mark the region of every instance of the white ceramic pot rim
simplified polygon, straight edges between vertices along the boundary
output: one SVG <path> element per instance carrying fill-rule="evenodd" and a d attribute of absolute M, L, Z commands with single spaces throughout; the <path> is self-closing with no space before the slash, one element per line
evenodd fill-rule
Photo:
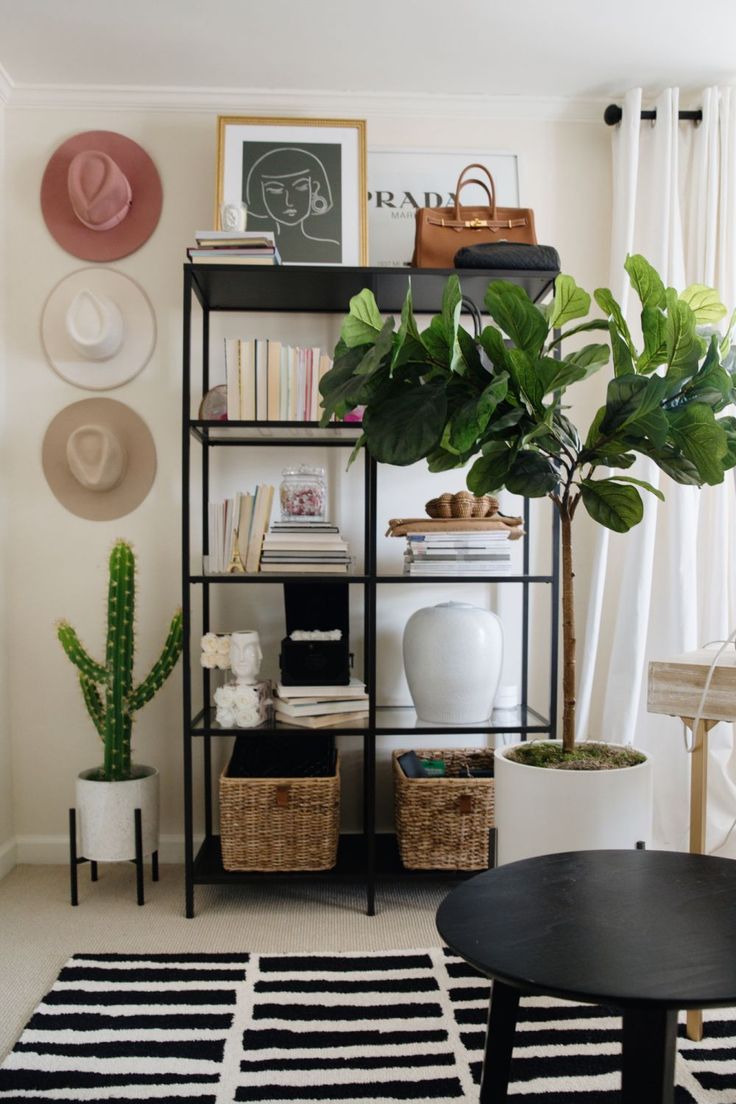
<path fill-rule="evenodd" d="M 84 770 L 79 772 L 78 777 L 80 780 L 113 785 L 119 785 L 128 782 L 137 782 L 157 774 L 158 772 L 157 768 L 141 764 L 132 764 L 131 770 L 135 772 L 129 779 L 117 780 L 111 780 L 99 778 L 98 775 L 104 769 L 102 765 Z"/>
<path fill-rule="evenodd" d="M 503 758 L 509 769 L 534 770 L 545 770 L 551 775 L 559 775 L 567 778 L 581 776 L 585 777 L 596 776 L 602 776 L 646 768 L 652 761 L 652 755 L 640 748 L 634 749 L 645 758 L 639 763 L 621 767 L 609 767 L 598 770 L 557 770 L 526 763 L 521 763 L 509 758 L 508 753 L 520 747 L 528 746 L 532 743 L 550 743 L 560 746 L 563 741 L 557 740 L 532 741 L 528 740 L 512 745 L 506 745 L 495 750 L 494 756 Z M 632 745 L 622 745 L 611 743 L 609 747 L 627 750 Z M 575 744 L 580 747 L 586 742 L 601 744 L 606 741 L 586 741 Z"/>

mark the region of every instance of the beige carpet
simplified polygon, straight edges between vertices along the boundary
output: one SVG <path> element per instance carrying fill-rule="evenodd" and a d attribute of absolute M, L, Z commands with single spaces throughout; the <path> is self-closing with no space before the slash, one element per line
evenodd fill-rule
<path fill-rule="evenodd" d="M 234 887 L 196 887 L 196 917 L 188 921 L 183 914 L 183 867 L 162 865 L 160 882 L 152 885 L 147 871 L 145 906 L 135 904 L 135 872 L 132 865 L 100 865 L 100 881 L 90 884 L 88 866 L 80 867 L 80 906 L 69 906 L 69 868 L 60 866 L 19 866 L 0 883 L 0 1061 L 11 1048 L 36 1005 L 54 981 L 63 963 L 74 953 L 87 952 L 317 951 L 384 950 L 439 946 L 440 941 L 434 923 L 436 908 L 451 887 L 449 883 L 397 881 L 379 887 L 376 917 L 365 916 L 365 896 L 361 886 L 317 880 Z"/>

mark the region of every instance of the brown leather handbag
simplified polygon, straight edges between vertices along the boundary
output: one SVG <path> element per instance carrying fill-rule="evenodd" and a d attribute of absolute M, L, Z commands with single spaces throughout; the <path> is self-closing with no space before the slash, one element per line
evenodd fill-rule
<path fill-rule="evenodd" d="M 507 241 L 537 244 L 533 210 L 526 208 L 502 208 L 496 206 L 494 181 L 490 171 L 483 165 L 475 163 L 465 167 L 459 176 L 455 191 L 455 207 L 417 208 L 415 246 L 412 265 L 421 268 L 454 268 L 454 256 L 460 248 L 487 242 Z M 489 202 L 487 207 L 461 205 L 460 199 L 462 188 L 469 184 L 477 184 L 486 192 Z M 487 181 L 466 175 L 473 170 L 478 170 L 487 177 Z"/>

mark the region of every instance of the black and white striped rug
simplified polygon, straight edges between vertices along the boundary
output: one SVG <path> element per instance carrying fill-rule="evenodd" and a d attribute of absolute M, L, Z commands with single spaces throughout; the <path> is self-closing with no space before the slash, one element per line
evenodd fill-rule
<path fill-rule="evenodd" d="M 432 1102 L 476 1101 L 490 985 L 456 957 L 439 949 L 414 952 L 304 955 L 188 954 L 170 955 L 77 955 L 68 961 L 0 1070 L 0 1102 L 18 1104 L 47 1102 L 150 1101 L 160 1104 L 196 1104 L 337 1102 Z M 543 998 L 525 999 L 514 1052 L 512 1093 L 524 1104 L 615 1104 L 620 1084 L 620 1020 L 602 1009 Z M 711 1015 L 701 1044 L 679 1038 L 676 1104 L 734 1104 L 736 1100 L 736 1010 Z"/>

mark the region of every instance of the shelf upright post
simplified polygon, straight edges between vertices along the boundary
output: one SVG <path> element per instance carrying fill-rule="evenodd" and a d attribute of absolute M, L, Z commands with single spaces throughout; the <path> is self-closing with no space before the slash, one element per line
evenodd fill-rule
<path fill-rule="evenodd" d="M 190 563 L 190 436 L 189 425 L 191 414 L 191 336 L 192 272 L 189 266 L 185 264 L 183 286 L 183 370 L 182 393 L 182 610 L 183 646 L 182 663 L 183 685 L 183 759 L 184 805 L 185 897 L 185 916 L 192 919 L 194 913 L 193 850 L 193 810 L 192 741 L 190 726 L 192 714 L 191 661 L 191 620 L 189 579 Z"/>
<path fill-rule="evenodd" d="M 549 722 L 550 726 L 549 739 L 557 739 L 558 682 L 560 591 L 560 517 L 557 509 L 553 504 L 552 514 L 551 537 L 552 560 L 551 565 L 552 582 L 550 590 L 551 594 L 550 639 L 550 681 Z M 560 360 L 562 356 L 561 346 L 558 340 L 553 353 L 554 358 Z M 559 339 L 561 332 L 559 328 L 554 328 L 554 338 Z"/>
<path fill-rule="evenodd" d="M 364 498 L 365 552 L 364 622 L 365 626 L 364 660 L 365 668 L 364 676 L 369 697 L 369 713 L 367 730 L 364 735 L 363 778 L 363 826 L 365 847 L 367 915 L 375 915 L 376 834 L 375 815 L 376 795 L 375 791 L 376 757 L 376 645 L 377 557 L 376 552 L 377 530 L 377 462 L 364 447 L 365 481 Z"/>
<path fill-rule="evenodd" d="M 529 664 L 528 650 L 529 646 L 530 590 L 529 578 L 530 570 L 530 500 L 525 497 L 523 508 L 524 537 L 523 542 L 523 569 L 524 581 L 522 585 L 522 623 L 521 701 L 523 724 L 527 723 L 528 699 Z M 525 731 L 522 735 L 522 740 L 526 739 Z"/>
<path fill-rule="evenodd" d="M 205 427 L 203 431 L 203 441 L 201 451 L 202 523 L 203 549 L 209 552 L 209 532 L 208 523 L 210 440 L 209 429 Z M 209 839 L 213 835 L 212 801 L 211 738 L 208 732 L 203 738 L 203 768 L 205 837 Z M 202 340 L 202 398 L 209 389 L 210 314 L 209 305 L 206 301 L 203 305 Z M 202 633 L 208 632 L 210 627 L 210 589 L 205 581 L 202 586 Z M 210 703 L 210 671 L 202 667 L 203 709 L 207 710 Z"/>

